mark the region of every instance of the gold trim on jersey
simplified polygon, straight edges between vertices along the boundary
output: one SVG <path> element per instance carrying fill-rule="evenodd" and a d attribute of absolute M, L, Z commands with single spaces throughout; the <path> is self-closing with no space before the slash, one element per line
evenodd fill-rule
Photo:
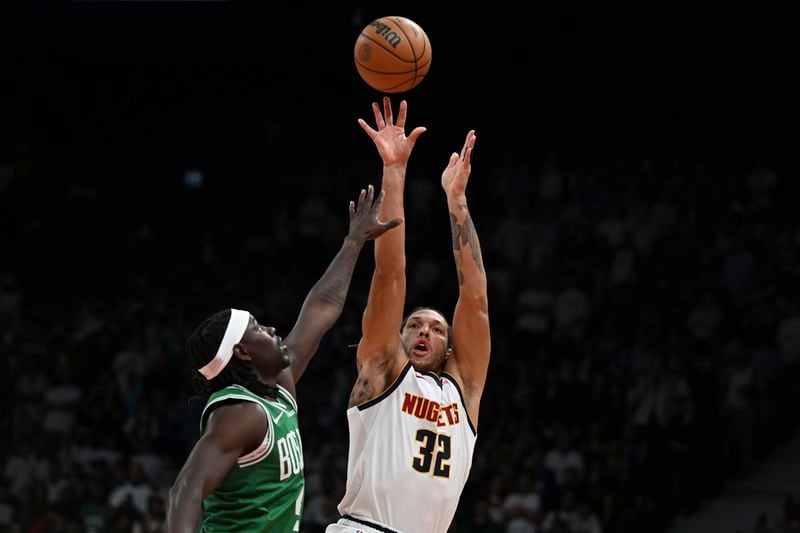
<path fill-rule="evenodd" d="M 454 385 L 458 393 L 461 400 L 462 405 L 463 405 L 468 424 L 473 433 L 474 436 L 477 436 L 477 432 L 475 426 L 472 421 L 469 415 L 469 411 L 464 398 L 463 392 L 458 382 L 453 375 L 446 372 L 442 373 L 442 378 L 448 378 Z"/>
<path fill-rule="evenodd" d="M 399 385 L 409 370 L 413 366 L 410 361 L 409 361 L 387 389 L 375 397 L 350 408 L 356 407 L 359 410 L 363 410 L 376 404 L 391 394 Z"/>

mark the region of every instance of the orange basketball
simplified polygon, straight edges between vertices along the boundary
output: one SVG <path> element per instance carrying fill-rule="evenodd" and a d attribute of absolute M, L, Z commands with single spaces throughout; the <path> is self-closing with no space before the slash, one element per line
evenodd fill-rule
<path fill-rule="evenodd" d="M 354 55 L 357 70 L 362 79 L 372 88 L 385 93 L 398 93 L 410 90 L 421 82 L 429 70 L 432 57 L 431 46 L 427 35 L 419 25 L 407 18 L 396 16 L 389 16 L 376 19 L 364 28 L 356 40 Z"/>

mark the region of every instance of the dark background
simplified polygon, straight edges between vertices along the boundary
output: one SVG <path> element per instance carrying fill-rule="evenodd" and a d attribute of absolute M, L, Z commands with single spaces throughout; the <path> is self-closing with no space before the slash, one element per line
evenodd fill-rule
<path fill-rule="evenodd" d="M 408 127 L 427 126 L 409 162 L 407 213 L 409 307 L 429 304 L 450 313 L 457 294 L 440 173 L 470 128 L 478 133 L 468 194 L 490 280 L 493 351 L 475 463 L 454 527 L 458 531 L 498 531 L 517 515 L 502 509 L 506 495 L 526 491 L 518 473 L 530 473 L 542 502 L 539 513 L 526 518 L 546 530 L 546 514 L 566 509 L 566 493 L 586 503 L 610 532 L 662 530 L 749 469 L 791 433 L 797 422 L 798 361 L 774 362 L 776 328 L 797 313 L 797 181 L 800 152 L 796 32 L 788 13 L 761 5 L 579 4 L 352 2 L 6 2 L 0 8 L 0 315 L 3 359 L 0 458 L 9 492 L 0 494 L 0 523 L 14 531 L 129 531 L 137 521 L 158 531 L 165 493 L 196 437 L 197 410 L 186 402 L 191 393 L 181 343 L 203 317 L 228 306 L 250 309 L 261 321 L 287 333 L 307 291 L 328 264 L 346 231 L 346 204 L 366 184 L 380 180 L 380 159 L 355 119 L 373 121 L 370 104 L 381 97 L 358 78 L 352 52 L 360 28 L 380 16 L 402 15 L 420 24 L 432 41 L 432 68 L 418 88 L 392 98 L 409 102 Z M 344 408 L 354 374 L 353 351 L 371 271 L 371 248 L 367 246 L 354 276 L 348 306 L 299 385 L 309 487 L 308 520 L 329 513 L 341 494 L 347 443 Z M 607 281 L 617 249 L 592 233 L 617 214 L 635 218 L 664 203 L 675 208 L 678 220 L 646 250 L 633 245 L 634 221 L 624 244 L 635 249 L 637 276 L 617 287 Z M 577 284 L 588 299 L 593 315 L 576 330 L 531 333 L 516 321 L 530 311 L 518 296 L 532 289 L 562 295 Z M 696 418 L 643 423 L 635 416 L 642 380 L 665 375 L 689 388 Z M 577 482 L 556 481 L 540 461 L 567 434 L 587 463 Z M 701 338 L 686 325 L 706 290 L 725 317 L 711 336 Z M 742 414 L 726 402 L 735 377 L 749 368 L 758 375 Z M 743 286 L 727 286 L 727 262 L 741 252 L 756 264 Z M 549 171 L 560 174 L 564 192 L 549 197 L 539 189 Z M 525 254 L 544 241 L 552 246 L 535 268 Z M 184 175 L 195 168 L 205 177 L 200 188 L 185 187 Z M 87 464 L 86 450 L 104 450 L 117 458 Z M 125 502 L 151 492 L 162 500 Z M 151 479 L 142 481 L 135 465 L 145 464 Z M 782 520 L 788 524 L 798 509 L 789 505 Z M 487 508 L 495 513 L 489 526 L 481 526 Z M 751 176 L 778 177 L 765 185 Z M 670 443 L 687 443 L 685 456 Z"/>
<path fill-rule="evenodd" d="M 343 204 L 367 181 L 375 181 L 378 160 L 354 119 L 372 119 L 369 103 L 381 97 L 358 78 L 352 58 L 354 40 L 366 22 L 396 12 L 417 21 L 428 33 L 434 52 L 431 70 L 423 83 L 405 95 L 411 105 L 410 126 L 425 125 L 429 130 L 413 155 L 419 173 L 434 179 L 450 151 L 458 149 L 466 129 L 478 131 L 477 168 L 522 153 L 530 163 L 555 150 L 579 166 L 646 157 L 665 161 L 684 155 L 701 158 L 706 165 L 731 168 L 769 158 L 773 165 L 795 168 L 797 160 L 796 48 L 785 13 L 767 7 L 689 6 L 673 3 L 648 6 L 518 5 L 495 2 L 473 6 L 345 1 L 255 2 L 177 2 L 8 2 L 2 6 L 3 79 L 0 108 L 0 154 L 8 160 L 27 158 L 37 169 L 26 186 L 73 198 L 90 195 L 98 201 L 62 221 L 70 237 L 31 247 L 42 265 L 51 254 L 66 255 L 99 234 L 103 240 L 116 224 L 129 225 L 138 217 L 177 219 L 180 212 L 206 217 L 211 206 L 183 195 L 183 172 L 197 167 L 205 174 L 204 194 L 218 206 L 238 210 L 257 197 L 265 200 L 247 209 L 267 208 L 303 193 L 303 178 L 312 168 L 331 164 L 349 168 L 339 178 L 348 180 L 335 200 Z M 280 198 L 270 193 L 270 173 L 292 173 Z M 493 186 L 485 178 L 472 181 L 478 198 Z M 355 169 L 352 161 L 365 162 L 367 169 Z"/>
<path fill-rule="evenodd" d="M 369 115 L 364 103 L 379 96 L 359 80 L 353 65 L 352 48 L 359 31 L 370 20 L 397 11 L 417 21 L 428 33 L 434 48 L 433 66 L 424 83 L 406 96 L 434 138 L 419 148 L 423 158 L 466 128 L 487 132 L 481 138 L 486 154 L 523 149 L 541 151 L 556 147 L 601 154 L 631 150 L 668 153 L 677 149 L 706 149 L 714 137 L 793 135 L 798 112 L 793 93 L 795 47 L 784 14 L 750 7 L 702 8 L 670 3 L 647 7 L 621 4 L 609 9 L 576 5 L 511 7 L 499 2 L 474 7 L 350 1 L 289 3 L 183 2 L 82 2 L 3 4 L 5 66 L 4 146 L 24 141 L 52 158 L 66 178 L 82 173 L 88 181 L 103 165 L 134 174 L 141 185 L 171 182 L 147 165 L 153 161 L 228 167 L 231 159 L 249 165 L 298 164 L 290 157 L 263 159 L 272 135 L 287 138 L 300 149 L 321 137 L 312 149 L 344 155 L 357 149 L 361 132 L 353 125 L 355 116 Z M 341 145 L 322 135 L 335 130 Z"/>

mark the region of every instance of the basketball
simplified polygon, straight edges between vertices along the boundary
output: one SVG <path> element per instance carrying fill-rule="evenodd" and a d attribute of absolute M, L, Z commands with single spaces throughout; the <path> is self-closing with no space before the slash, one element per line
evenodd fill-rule
<path fill-rule="evenodd" d="M 388 16 L 376 19 L 362 30 L 356 41 L 354 55 L 357 70 L 362 79 L 372 88 L 384 93 L 398 93 L 407 91 L 418 85 L 429 71 L 432 57 L 430 41 L 421 27 L 410 19 L 397 16 Z"/>

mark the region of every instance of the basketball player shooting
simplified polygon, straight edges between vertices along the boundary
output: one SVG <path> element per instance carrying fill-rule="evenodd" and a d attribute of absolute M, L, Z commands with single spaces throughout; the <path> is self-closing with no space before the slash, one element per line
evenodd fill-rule
<path fill-rule="evenodd" d="M 485 385 L 490 354 L 490 338 L 486 279 L 478 238 L 467 206 L 466 191 L 476 133 L 469 131 L 460 154 L 453 153 L 441 177 L 451 219 L 452 244 L 459 284 L 459 295 L 453 318 L 452 333 L 444 316 L 432 308 L 418 308 L 403 321 L 406 286 L 405 267 L 405 224 L 375 241 L 375 269 L 362 324 L 362 334 L 357 353 L 358 376 L 349 400 L 347 413 L 350 436 L 346 493 L 338 506 L 342 519 L 328 526 L 325 533 L 366 532 L 443 533 L 449 529 L 471 467 L 481 396 Z M 359 119 L 359 124 L 374 142 L 383 161 L 382 190 L 386 193 L 380 214 L 381 219 L 402 218 L 404 184 L 408 160 L 416 141 L 426 128 L 418 127 L 405 136 L 407 102 L 401 102 L 395 122 L 389 98 L 384 97 L 382 113 L 377 103 L 372 103 L 377 130 Z"/>

